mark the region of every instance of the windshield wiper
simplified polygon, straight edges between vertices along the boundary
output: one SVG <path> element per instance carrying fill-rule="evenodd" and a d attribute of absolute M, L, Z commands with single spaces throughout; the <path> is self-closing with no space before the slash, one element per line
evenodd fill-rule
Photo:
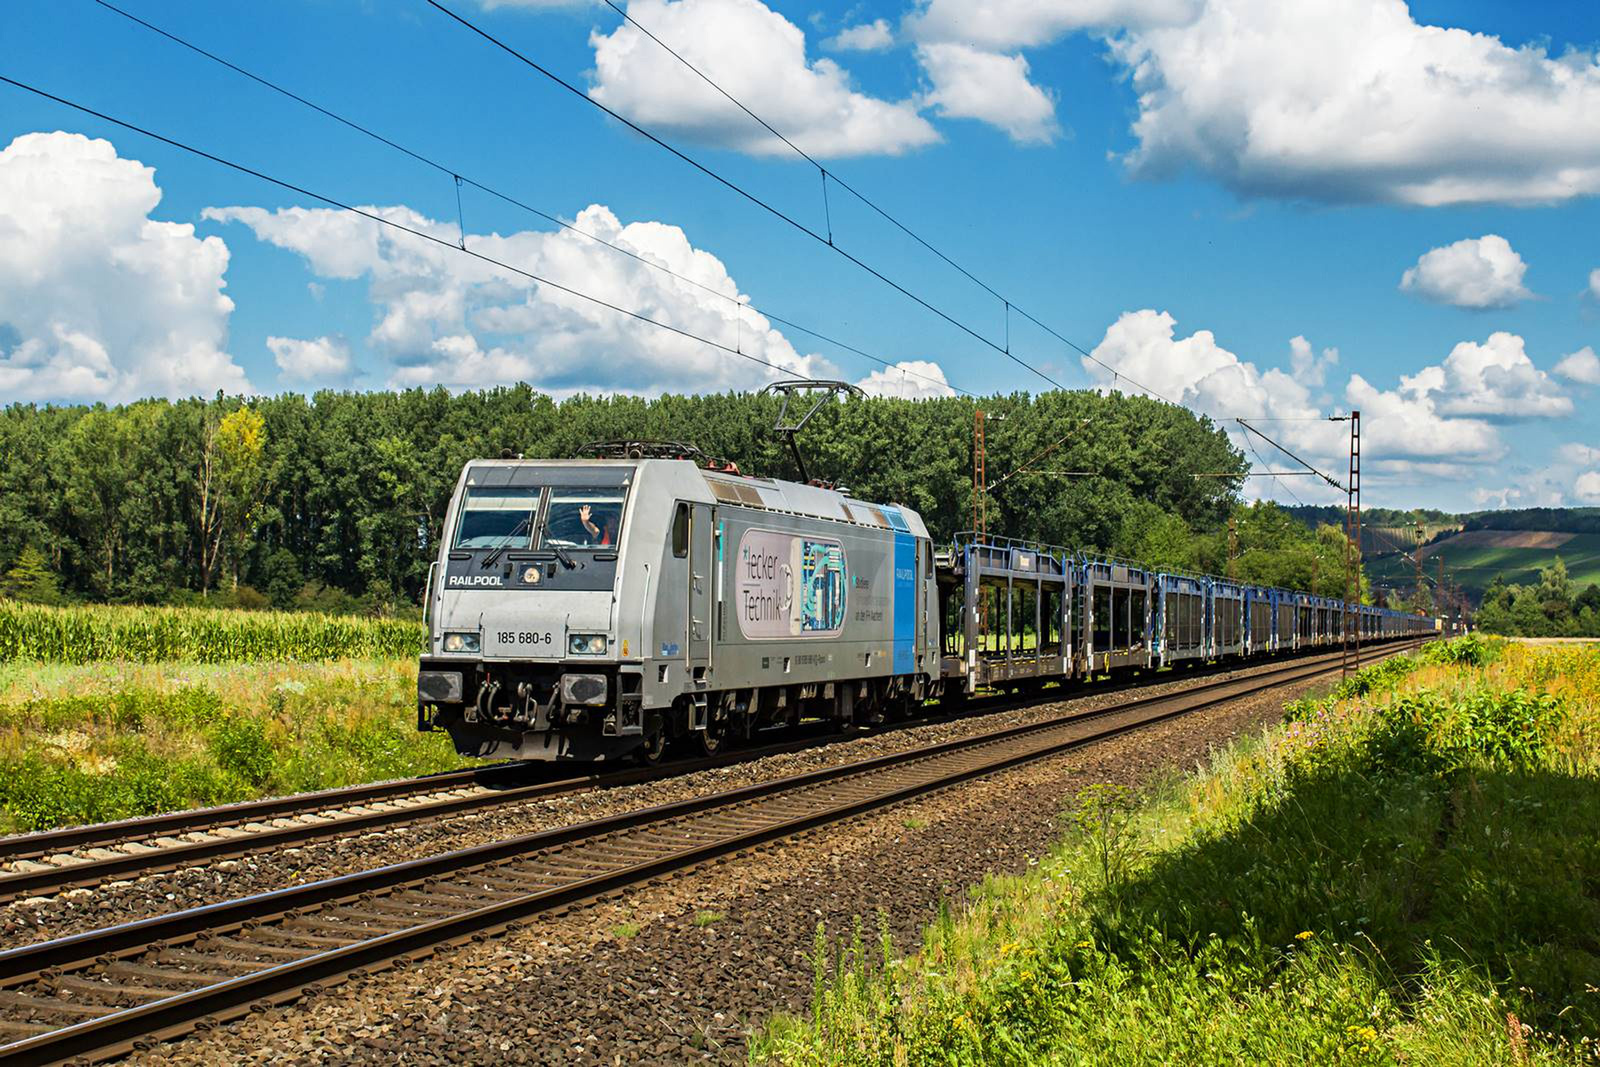
<path fill-rule="evenodd" d="M 484 566 L 492 566 L 509 545 L 511 541 L 526 529 L 532 521 L 532 513 L 526 516 L 494 546 L 482 562 Z"/>
<path fill-rule="evenodd" d="M 558 544 L 552 543 L 547 546 L 561 563 L 565 569 L 569 570 L 573 569 L 578 565 Z M 547 507 L 539 527 L 529 541 L 531 545 L 538 547 L 549 520 L 549 510 Z"/>

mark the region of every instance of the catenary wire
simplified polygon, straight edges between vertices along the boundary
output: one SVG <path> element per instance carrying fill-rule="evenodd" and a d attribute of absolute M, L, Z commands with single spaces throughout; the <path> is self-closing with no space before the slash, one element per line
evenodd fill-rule
<path fill-rule="evenodd" d="M 786 375 L 810 381 L 817 380 L 706 337 L 664 322 L 470 249 L 461 247 L 451 241 L 403 224 L 199 148 L 1 74 L 1 82 L 143 136 L 302 196 L 308 197 L 398 231 L 404 232 L 601 307 L 734 356 L 759 364 Z"/>
<path fill-rule="evenodd" d="M 463 183 L 563 229 L 588 239 L 651 268 L 743 308 L 749 308 L 772 321 L 878 364 L 970 396 L 975 395 L 948 382 L 904 368 L 816 330 L 747 303 L 617 244 L 491 187 L 299 94 L 105 0 L 93 0 L 100 6 L 162 37 L 378 142 L 453 179 L 458 186 Z"/>
<path fill-rule="evenodd" d="M 1181 406 L 1111 366 L 1017 305 L 900 220 L 872 199 L 862 193 L 813 157 L 636 19 L 613 0 L 604 0 L 606 5 L 788 147 L 822 174 L 826 206 L 826 184 L 829 179 L 937 258 L 1005 305 L 1007 314 L 1014 311 L 1087 359 L 1113 374 L 1113 386 L 1118 378 L 1155 397 L 1175 406 Z M 827 245 L 834 245 L 830 220 Z M 433 0 L 428 0 L 436 7 L 447 10 Z M 1009 355 L 1009 341 L 1002 351 Z"/>
<path fill-rule="evenodd" d="M 1260 437 L 1264 441 L 1271 445 L 1321 478 L 1335 489 L 1344 490 L 1345 486 L 1300 457 L 1278 442 L 1269 437 L 1253 426 L 1243 418 L 1237 418 L 1233 420 L 1248 431 Z"/>
<path fill-rule="evenodd" d="M 845 249 L 830 241 L 827 237 L 603 103 L 594 99 L 576 85 L 550 70 L 437 0 L 425 0 L 428 4 L 482 39 L 671 154 L 694 169 L 800 232 L 835 251 L 859 268 L 984 345 L 1003 355 L 1060 390 L 1067 388 L 1052 377 L 977 331 L 951 314 Z"/>
<path fill-rule="evenodd" d="M 1306 506 L 1304 501 L 1275 473 L 1271 475 L 1280 488 L 1286 492 L 1302 507 Z M 1264 468 L 1268 466 L 1250 436 L 1242 435 L 1252 453 Z"/>

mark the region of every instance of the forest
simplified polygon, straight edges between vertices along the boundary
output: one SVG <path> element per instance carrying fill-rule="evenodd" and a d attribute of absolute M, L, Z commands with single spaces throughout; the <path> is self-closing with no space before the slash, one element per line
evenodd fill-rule
<path fill-rule="evenodd" d="M 1490 633 L 1534 637 L 1575 637 L 1600 638 L 1600 586 L 1592 582 L 1580 590 L 1570 578 L 1565 562 L 1558 555 L 1549 566 L 1540 570 L 1538 583 L 1525 585 L 1508 583 L 1498 575 L 1487 588 L 1475 620 L 1479 628 Z"/>
<path fill-rule="evenodd" d="M 753 474 L 792 478 L 797 474 L 783 439 L 772 431 L 780 400 L 764 394 L 553 398 L 524 386 L 456 393 L 441 389 L 142 401 L 118 406 L 10 406 L 0 411 L 0 595 L 35 601 L 191 604 L 390 614 L 415 612 L 451 492 L 464 462 L 478 456 L 574 457 L 590 442 L 621 439 L 689 441 Z M 971 525 L 974 411 L 986 411 L 989 532 L 1135 558 L 1159 567 L 1225 573 L 1229 567 L 1229 519 L 1233 519 L 1233 572 L 1244 579 L 1342 594 L 1344 537 L 1335 527 L 1309 528 L 1272 505 L 1243 506 L 1239 495 L 1249 463 L 1210 419 L 1143 397 L 1079 391 L 917 400 L 857 397 L 824 407 L 800 438 L 811 471 L 866 499 L 901 503 L 922 512 L 936 538 L 946 539 Z"/>

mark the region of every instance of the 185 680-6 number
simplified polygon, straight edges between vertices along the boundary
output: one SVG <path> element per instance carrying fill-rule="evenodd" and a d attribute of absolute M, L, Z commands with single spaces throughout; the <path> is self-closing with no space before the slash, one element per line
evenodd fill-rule
<path fill-rule="evenodd" d="M 500 631 L 495 634 L 498 643 L 502 645 L 525 645 L 530 646 L 553 645 L 553 633 L 546 631 Z"/>

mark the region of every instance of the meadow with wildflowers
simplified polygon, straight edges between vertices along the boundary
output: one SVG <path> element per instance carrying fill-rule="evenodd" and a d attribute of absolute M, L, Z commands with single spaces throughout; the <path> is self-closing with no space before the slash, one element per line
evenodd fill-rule
<path fill-rule="evenodd" d="M 814 1000 L 806 1016 L 771 1019 L 751 1042 L 752 1061 L 785 1064 L 1119 1063 L 1326 1062 L 1356 1064 L 1600 1063 L 1600 647 L 1535 648 L 1468 636 L 1368 668 L 1320 697 L 1291 704 L 1283 724 L 1222 750 L 1198 773 L 1161 782 L 1140 794 L 1107 785 L 1084 791 L 1068 807 L 1064 839 L 1024 875 L 990 878 L 929 927 L 919 953 L 902 959 L 886 937 L 833 939 L 818 930 Z"/>

